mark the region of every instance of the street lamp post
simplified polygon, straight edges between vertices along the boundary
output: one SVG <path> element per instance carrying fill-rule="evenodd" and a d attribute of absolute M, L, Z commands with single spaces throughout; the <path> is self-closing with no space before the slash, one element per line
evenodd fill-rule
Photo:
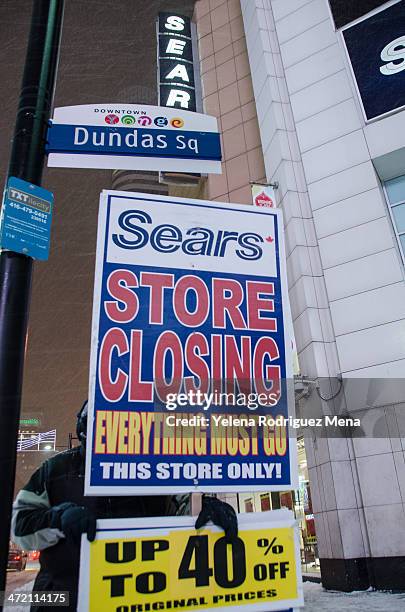
<path fill-rule="evenodd" d="M 16 452 L 21 400 L 23 372 L 28 319 L 33 260 L 25 255 L 3 250 L 0 254 L 0 477 L 2 484 L 2 500 L 0 506 L 0 592 L 5 590 L 6 576 L 16 461 Z M 8 172 L 8 176 L 13 176 L 40 186 L 45 155 L 45 141 L 54 88 L 63 12 L 64 0 L 34 0 L 29 38 Z"/>

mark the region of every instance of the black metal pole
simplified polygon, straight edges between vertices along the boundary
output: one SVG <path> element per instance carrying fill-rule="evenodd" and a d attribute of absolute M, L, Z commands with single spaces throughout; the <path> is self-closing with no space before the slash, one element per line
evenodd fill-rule
<path fill-rule="evenodd" d="M 2 497 L 0 505 L 0 592 L 5 590 L 6 576 L 16 461 L 16 450 L 20 411 L 24 360 L 25 354 L 33 260 L 29 257 L 9 251 L 2 251 L 0 255 L 0 480 L 2 484 Z M 45 137 L 52 101 L 58 57 L 64 0 L 34 0 L 31 25 L 9 167 L 8 176 L 15 176 L 40 186 L 45 155 Z"/>

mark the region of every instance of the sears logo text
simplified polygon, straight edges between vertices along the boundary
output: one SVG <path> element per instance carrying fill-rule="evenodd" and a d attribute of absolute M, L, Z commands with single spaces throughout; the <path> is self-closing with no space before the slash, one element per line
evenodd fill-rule
<path fill-rule="evenodd" d="M 263 237 L 253 232 L 242 232 L 223 230 L 214 230 L 204 227 L 193 227 L 183 231 L 177 226 L 173 224 L 161 224 L 151 228 L 153 221 L 149 214 L 140 210 L 128 210 L 119 215 L 118 224 L 124 233 L 112 233 L 112 240 L 115 245 L 123 249 L 134 250 L 143 248 L 149 244 L 157 252 L 170 254 L 180 250 L 191 256 L 223 257 L 232 249 L 241 260 L 255 261 L 260 259 L 263 254 L 262 245 L 264 241 Z"/>

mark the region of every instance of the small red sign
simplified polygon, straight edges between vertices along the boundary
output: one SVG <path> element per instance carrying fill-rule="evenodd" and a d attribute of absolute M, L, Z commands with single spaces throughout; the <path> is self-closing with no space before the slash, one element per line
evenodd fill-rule
<path fill-rule="evenodd" d="M 256 206 L 267 207 L 275 207 L 275 205 L 273 199 L 264 192 L 263 191 L 254 198 L 254 202 Z"/>

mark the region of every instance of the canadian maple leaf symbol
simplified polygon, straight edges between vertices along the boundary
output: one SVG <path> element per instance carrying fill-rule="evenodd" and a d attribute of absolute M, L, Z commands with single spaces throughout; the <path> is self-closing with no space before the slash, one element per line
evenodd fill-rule
<path fill-rule="evenodd" d="M 274 240 L 274 238 L 270 236 L 266 237 L 265 239 L 267 242 L 272 243 Z"/>

